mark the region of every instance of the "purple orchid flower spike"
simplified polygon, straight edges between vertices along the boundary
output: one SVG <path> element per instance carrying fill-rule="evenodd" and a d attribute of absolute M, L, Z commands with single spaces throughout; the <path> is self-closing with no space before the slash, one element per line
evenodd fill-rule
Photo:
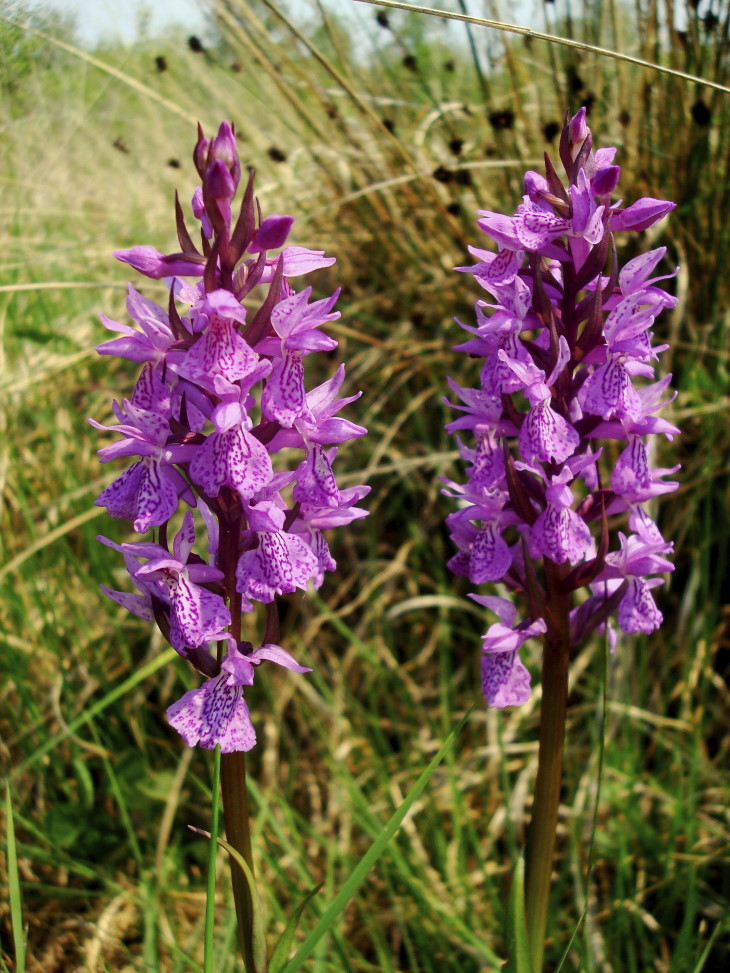
<path fill-rule="evenodd" d="M 308 357 L 338 347 L 324 329 L 341 315 L 334 307 L 340 292 L 313 300 L 311 285 L 295 290 L 293 279 L 334 263 L 323 251 L 289 244 L 294 218 L 280 213 L 261 218 L 250 173 L 237 219 L 232 205 L 242 176 L 233 127 L 225 121 L 211 140 L 200 129 L 193 157 L 201 181 L 192 196 L 192 213 L 201 233 L 189 232 L 183 208 L 175 200 L 179 251 L 168 254 L 139 245 L 115 255 L 150 279 L 166 279 L 171 297 L 161 307 L 130 286 L 127 303 L 132 325 L 101 318 L 114 337 L 98 347 L 99 353 L 138 362 L 143 367 L 131 397 L 113 405 L 116 425 L 91 422 L 97 429 L 117 433 L 119 440 L 99 451 L 102 462 L 133 456 L 134 461 L 95 501 L 115 517 L 132 520 L 135 531 L 158 530 L 157 539 L 123 544 L 103 541 L 123 555 L 135 593 L 102 589 L 113 602 L 159 627 L 165 637 L 208 680 L 169 708 L 170 720 L 187 742 L 228 752 L 249 750 L 256 740 L 242 687 L 252 685 L 254 667 L 266 659 L 297 673 L 306 672 L 279 645 L 277 600 L 285 594 L 323 584 L 325 573 L 336 568 L 323 532 L 367 515 L 357 504 L 368 487 L 339 488 L 334 469 L 339 446 L 367 431 L 337 413 L 360 396 L 337 397 L 344 380 L 344 366 L 320 386 L 308 389 Z M 255 623 L 257 601 L 265 606 L 265 637 L 257 650 L 242 640 L 241 615 Z M 189 507 L 170 547 L 167 542 L 168 524 L 177 522 L 181 501 Z M 229 644 L 226 656 L 208 651 L 213 642 Z M 201 551 L 194 551 L 196 530 L 206 538 Z"/>
<path fill-rule="evenodd" d="M 613 234 L 651 228 L 675 205 L 646 197 L 625 208 L 610 201 L 620 175 L 613 148 L 595 150 L 585 108 L 565 120 L 559 148 L 568 183 L 562 184 L 552 161 L 546 160 L 545 176 L 531 171 L 525 174 L 525 194 L 513 216 L 480 210 L 477 225 L 492 239 L 497 251 L 469 248 L 477 263 L 456 270 L 470 272 L 497 303 L 476 302 L 476 326 L 456 321 L 471 336 L 456 349 L 482 361 L 476 389 L 449 382 L 459 414 L 445 429 L 465 435 L 458 443 L 468 479 L 463 486 L 447 480 L 443 493 L 458 500 L 461 507 L 446 520 L 458 552 L 447 562 L 451 570 L 477 584 L 499 582 L 525 605 L 526 616 L 517 624 L 518 604 L 493 595 L 470 595 L 500 617 L 483 638 L 482 687 L 488 706 L 501 708 L 523 704 L 530 696 L 530 674 L 518 651 L 529 636 L 542 636 L 542 704 L 538 777 L 527 859 L 528 889 L 526 903 L 531 969 L 541 969 L 562 761 L 569 664 L 574 649 L 593 632 L 605 631 L 612 649 L 618 642 L 611 618 L 615 613 L 622 633 L 652 633 L 663 619 L 651 593 L 673 567 L 666 555 L 672 551 L 642 504 L 678 487 L 666 478 L 677 469 L 651 468 L 650 436 L 676 436 L 678 429 L 655 414 L 670 401 L 669 377 L 655 378 L 656 363 L 667 346 L 654 344 L 652 329 L 661 312 L 675 307 L 676 299 L 656 285 L 677 271 L 655 273 L 668 254 L 665 246 L 637 255 L 620 268 Z"/>
<path fill-rule="evenodd" d="M 447 495 L 460 498 L 464 507 L 446 519 L 459 553 L 448 562 L 451 569 L 478 584 L 505 579 L 515 591 L 528 591 L 532 619 L 554 617 L 543 610 L 558 582 L 566 600 L 565 631 L 573 590 L 598 578 L 624 579 L 630 585 L 618 613 L 627 623 L 629 598 L 643 605 L 647 618 L 658 619 L 648 606 L 648 585 L 623 557 L 619 571 L 618 553 L 594 542 L 594 534 L 608 514 L 625 513 L 647 533 L 643 502 L 677 487 L 662 476 L 675 470 L 652 470 L 647 438 L 660 433 L 670 438 L 679 430 L 654 414 L 672 398 L 666 395 L 669 377 L 652 382 L 656 359 L 665 346 L 652 346 L 651 329 L 658 315 L 677 301 L 655 285 L 676 273 L 655 273 L 666 252 L 665 246 L 637 255 L 611 277 L 603 275 L 615 230 L 647 228 L 672 209 L 674 204 L 641 199 L 626 210 L 608 202 L 619 176 L 614 149 L 594 151 L 584 109 L 566 122 L 560 151 L 570 179 L 567 188 L 559 186 L 554 169 L 525 175 L 525 195 L 514 217 L 480 210 L 478 224 L 495 242 L 498 253 L 470 247 L 477 264 L 456 269 L 471 272 L 497 303 L 476 302 L 477 327 L 458 323 L 474 336 L 456 349 L 483 360 L 477 389 L 464 388 L 448 380 L 459 401 L 451 405 L 463 414 L 445 427 L 451 432 L 471 432 L 475 446 L 459 441 L 460 455 L 470 463 L 466 488 L 448 482 Z M 489 692 L 490 705 L 514 705 L 516 694 Z M 624 448 L 603 453 L 596 440 L 617 440 Z M 525 543 L 533 566 L 526 567 L 519 545 Z M 602 614 L 602 604 L 594 602 L 595 616 Z M 611 467 L 600 459 L 616 456 Z M 672 570 L 665 558 L 660 571 Z"/>
<path fill-rule="evenodd" d="M 291 593 L 319 587 L 337 567 L 325 533 L 368 515 L 358 503 L 368 493 L 368 486 L 339 487 L 335 468 L 346 443 L 368 431 L 338 413 L 361 393 L 340 397 L 345 368 L 312 389 L 309 376 L 323 373 L 311 360 L 338 347 L 326 329 L 341 313 L 334 308 L 340 292 L 314 300 L 311 284 L 296 290 L 295 279 L 336 262 L 322 251 L 289 244 L 294 217 L 277 213 L 263 219 L 250 171 L 239 207 L 233 205 L 242 177 L 234 128 L 225 121 L 211 140 L 200 129 L 192 158 L 201 181 L 192 194 L 191 209 L 199 231 L 190 231 L 179 199 L 174 200 L 178 250 L 167 254 L 145 245 L 118 252 L 115 256 L 147 277 L 167 282 L 170 297 L 160 307 L 130 287 L 126 306 L 133 324 L 101 318 L 113 337 L 96 350 L 143 366 L 131 395 L 113 406 L 115 425 L 89 421 L 96 429 L 117 434 L 118 440 L 98 451 L 102 462 L 131 457 L 133 461 L 95 501 L 115 517 L 132 521 L 136 532 L 156 531 L 151 539 L 122 543 L 99 539 L 122 555 L 134 591 L 101 590 L 117 605 L 156 627 L 202 680 L 166 708 L 168 722 L 187 745 L 220 751 L 220 779 L 228 841 L 254 874 L 246 791 L 245 754 L 257 744 L 250 708 L 257 666 L 274 663 L 296 676 L 312 671 L 294 660 L 281 644 L 279 601 Z M 245 968 L 260 968 L 251 951 L 257 895 L 236 867 L 232 884 Z"/>

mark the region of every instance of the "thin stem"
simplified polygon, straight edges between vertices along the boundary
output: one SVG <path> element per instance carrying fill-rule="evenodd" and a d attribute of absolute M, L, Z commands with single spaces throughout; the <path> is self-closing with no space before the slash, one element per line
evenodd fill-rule
<path fill-rule="evenodd" d="M 527 846 L 526 920 L 529 941 L 532 973 L 542 972 L 561 787 L 567 701 L 569 661 L 569 627 L 570 593 L 561 590 L 561 581 L 570 565 L 557 565 L 546 560 L 546 574 L 549 609 L 545 639 L 542 672 L 542 698 L 537 779 L 532 817 Z"/>
<path fill-rule="evenodd" d="M 233 752 L 221 755 L 221 789 L 226 837 L 229 844 L 241 854 L 253 876 L 254 870 L 250 829 L 250 819 L 246 779 L 245 752 Z M 235 570 L 239 555 L 241 528 L 241 513 L 234 508 L 227 518 L 221 518 L 218 565 L 224 573 L 231 617 L 230 633 L 238 642 L 241 638 L 241 597 L 235 586 Z M 247 973 L 256 973 L 256 966 L 253 954 L 253 905 L 251 893 L 245 876 L 238 864 L 232 858 L 230 862 L 232 886 L 237 919 L 239 943 Z"/>
<path fill-rule="evenodd" d="M 245 754 L 239 751 L 221 755 L 221 781 L 226 839 L 241 854 L 253 874 L 254 870 L 249 820 L 249 813 L 246 777 Z M 256 968 L 253 953 L 253 903 L 245 876 L 236 862 L 232 858 L 230 862 L 233 893 L 237 919 L 239 943 L 247 973 L 255 973 Z"/>

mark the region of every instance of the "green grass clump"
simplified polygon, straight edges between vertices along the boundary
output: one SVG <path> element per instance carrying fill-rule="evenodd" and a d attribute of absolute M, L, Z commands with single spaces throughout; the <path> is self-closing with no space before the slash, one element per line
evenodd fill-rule
<path fill-rule="evenodd" d="M 327 249 L 339 262 L 311 280 L 322 296 L 341 283 L 343 318 L 331 326 L 348 367 L 347 388 L 364 394 L 348 414 L 371 431 L 346 449 L 353 482 L 370 481 L 369 517 L 337 541 L 338 568 L 317 596 L 291 597 L 284 620 L 284 644 L 315 670 L 304 680 L 277 673 L 259 681 L 249 697 L 260 740 L 250 759 L 255 851 L 270 928 L 279 933 L 307 890 L 323 882 L 301 920 L 311 929 L 453 727 L 476 702 L 465 728 L 398 833 L 306 968 L 318 971 L 480 971 L 498 969 L 509 878 L 530 815 L 540 694 L 514 713 L 484 712 L 478 679 L 479 638 L 487 621 L 444 565 L 450 554 L 439 476 L 458 476 L 452 440 L 444 434 L 446 375 L 470 385 L 475 364 L 451 351 L 479 293 L 453 266 L 469 262 L 465 246 L 484 244 L 473 218 L 476 208 L 513 210 L 521 194 L 521 174 L 552 151 L 565 108 L 591 104 L 590 125 L 599 144 L 617 144 L 627 202 L 643 194 L 678 200 L 678 210 L 642 247 L 668 245 L 680 304 L 659 326 L 671 345 L 681 442 L 665 449 L 663 466 L 682 461 L 681 490 L 657 506 L 663 531 L 677 542 L 676 570 L 661 600 L 666 625 L 651 639 L 626 640 L 608 663 L 606 721 L 602 726 L 603 647 L 589 643 L 574 661 L 558 863 L 547 962 L 555 969 L 585 907 L 585 918 L 563 970 L 687 973 L 725 968 L 730 890 L 728 735 L 728 404 L 728 95 L 587 53 L 474 30 L 475 58 L 464 33 L 394 10 L 384 28 L 370 8 L 357 8 L 360 27 L 316 3 L 301 29 L 270 1 L 219 0 L 205 53 L 194 53 L 183 33 L 90 51 L 76 49 L 70 28 L 53 23 L 39 36 L 0 20 L 0 220 L 5 244 L 0 259 L 0 668 L 0 753 L 10 778 L 29 971 L 201 969 L 207 842 L 185 826 L 209 827 L 210 755 L 187 750 L 165 722 L 164 709 L 188 687 L 188 675 L 146 626 L 104 600 L 97 585 L 123 583 L 117 557 L 94 540 L 97 533 L 124 540 L 128 528 L 92 503 L 117 471 L 96 463 L 100 440 L 85 418 L 109 419 L 109 401 L 132 387 L 133 367 L 97 358 L 92 347 L 106 338 L 98 312 L 123 320 L 127 272 L 110 251 L 145 242 L 166 251 L 175 247 L 171 200 L 176 186 L 186 207 L 195 185 L 190 157 L 198 118 L 209 134 L 223 117 L 236 122 L 242 163 L 255 166 L 263 210 L 296 215 L 292 243 Z M 553 31 L 727 83 L 727 30 L 689 9 L 685 35 L 662 30 L 663 6 L 584 5 L 567 21 L 546 24 Z M 222 871 L 216 945 L 221 971 L 234 969 L 235 920 Z M 600 750 L 605 745 L 591 874 L 586 882 Z M 10 904 L 0 903 L 2 944 L 13 942 Z M 160 299 L 164 286 L 137 281 L 146 295 Z"/>

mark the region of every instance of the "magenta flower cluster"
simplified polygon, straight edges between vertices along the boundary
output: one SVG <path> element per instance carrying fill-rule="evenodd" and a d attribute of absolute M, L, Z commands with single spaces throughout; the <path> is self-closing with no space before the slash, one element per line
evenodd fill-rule
<path fill-rule="evenodd" d="M 468 431 L 474 439 L 458 445 L 468 478 L 464 485 L 448 481 L 445 493 L 459 501 L 459 508 L 446 519 L 458 552 L 449 562 L 451 570 L 477 585 L 500 581 L 509 591 L 524 593 L 530 616 L 517 624 L 513 602 L 496 595 L 471 595 L 499 617 L 483 638 L 482 685 L 488 704 L 499 707 L 522 704 L 530 697 L 530 676 L 518 653 L 527 638 L 548 633 L 554 621 L 551 600 L 556 591 L 570 598 L 569 649 L 606 624 L 612 646 L 617 636 L 608 618 L 616 611 L 619 628 L 626 633 L 650 633 L 663 621 L 651 592 L 673 566 L 666 557 L 672 550 L 645 509 L 645 503 L 678 487 L 664 478 L 677 470 L 651 468 L 649 438 L 661 433 L 670 439 L 680 431 L 655 413 L 675 397 L 667 391 L 671 375 L 655 381 L 655 360 L 666 345 L 652 346 L 652 324 L 663 309 L 675 307 L 676 299 L 655 285 L 673 274 L 652 277 L 667 248 L 652 249 L 619 266 L 613 234 L 648 229 L 675 207 L 673 203 L 644 197 L 626 208 L 610 201 L 620 174 L 613 147 L 594 150 L 584 108 L 564 123 L 559 152 L 568 179 L 566 188 L 546 155 L 546 176 L 528 170 L 524 179 L 525 195 L 514 216 L 481 210 L 478 225 L 495 241 L 498 252 L 469 248 L 479 263 L 458 269 L 472 274 L 492 300 L 476 302 L 476 326 L 458 323 L 472 336 L 456 349 L 482 360 L 479 388 L 463 388 L 449 381 L 461 416 L 446 427 L 450 432 Z M 584 588 L 582 600 L 571 595 Z"/>
<path fill-rule="evenodd" d="M 312 302 L 310 286 L 296 292 L 290 280 L 335 262 L 321 252 L 285 244 L 294 219 L 277 214 L 262 220 L 250 175 L 235 222 L 231 209 L 241 176 L 234 131 L 225 121 L 211 141 L 200 131 L 193 158 L 202 183 L 192 197 L 192 213 L 199 222 L 199 247 L 193 241 L 176 197 L 176 220 L 180 252 L 165 255 L 145 245 L 114 254 L 150 279 L 165 279 L 170 293 L 164 308 L 130 287 L 126 306 L 134 326 L 101 317 L 106 328 L 119 335 L 96 349 L 143 365 L 130 398 L 112 404 L 117 423 L 108 427 L 90 420 L 96 428 L 116 433 L 120 439 L 99 451 L 101 462 L 132 456 L 133 462 L 95 501 L 113 516 L 131 520 L 136 532 L 158 528 L 157 541 L 118 544 L 99 538 L 121 553 L 137 594 L 102 589 L 108 597 L 141 618 L 156 623 L 170 644 L 207 678 L 201 687 L 190 691 L 168 709 L 168 719 L 188 743 L 227 752 L 251 749 L 256 739 L 244 695 L 260 662 L 271 661 L 296 672 L 307 672 L 280 645 L 277 596 L 322 585 L 325 572 L 336 568 L 322 531 L 367 516 L 358 503 L 370 489 L 364 485 L 340 489 L 331 468 L 339 445 L 367 432 L 336 413 L 360 394 L 338 399 L 345 372 L 342 365 L 331 379 L 308 391 L 305 381 L 305 357 L 335 349 L 338 343 L 319 329 L 340 316 L 334 307 L 338 294 Z M 266 605 L 263 637 L 250 641 L 241 639 L 241 613 L 254 613 L 256 601 Z M 182 503 L 187 508 L 170 547 L 166 534 Z M 196 532 L 205 539 L 196 550 Z"/>

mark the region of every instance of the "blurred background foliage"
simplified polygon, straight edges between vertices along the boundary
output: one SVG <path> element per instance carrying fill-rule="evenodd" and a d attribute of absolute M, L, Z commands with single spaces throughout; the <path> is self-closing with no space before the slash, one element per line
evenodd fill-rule
<path fill-rule="evenodd" d="M 661 466 L 682 462 L 681 489 L 655 509 L 664 533 L 676 541 L 676 570 L 661 594 L 666 626 L 651 639 L 625 639 L 605 669 L 603 645 L 589 643 L 575 659 L 548 968 L 554 970 L 582 913 L 583 923 L 562 969 L 676 973 L 727 968 L 730 890 L 728 732 L 730 622 L 728 585 L 728 294 L 729 94 L 595 54 L 409 13 L 345 3 L 214 0 L 200 37 L 182 31 L 82 46 L 73 20 L 0 1 L 0 488 L 0 757 L 12 783 L 31 971 L 200 969 L 206 844 L 185 826 L 208 827 L 210 755 L 186 750 L 165 723 L 164 708 L 193 683 L 145 625 L 104 600 L 97 584 L 123 584 L 117 557 L 93 538 L 128 536 L 92 501 L 118 471 L 97 465 L 98 438 L 85 418 L 110 419 L 110 400 L 132 389 L 133 367 L 96 357 L 100 311 L 123 321 L 127 271 L 110 252 L 139 243 L 174 249 L 173 191 L 187 205 L 196 183 L 190 157 L 198 119 L 210 134 L 224 117 L 235 122 L 242 163 L 255 167 L 262 211 L 295 214 L 292 242 L 336 254 L 337 264 L 310 279 L 319 297 L 342 285 L 337 353 L 307 374 L 312 385 L 346 361 L 348 389 L 364 392 L 347 414 L 371 432 L 342 452 L 349 482 L 370 482 L 370 517 L 335 539 L 339 568 L 317 595 L 288 599 L 284 644 L 315 671 L 306 680 L 268 672 L 249 695 L 260 742 L 251 756 L 255 846 L 271 930 L 279 930 L 309 887 L 324 882 L 301 921 L 310 927 L 459 717 L 477 704 L 455 748 L 309 968 L 324 971 L 478 971 L 499 969 L 508 878 L 530 815 L 540 694 L 517 712 L 484 712 L 478 679 L 479 637 L 489 623 L 443 566 L 450 555 L 440 477 L 460 478 L 454 443 L 444 432 L 446 376 L 468 386 L 478 378 L 475 363 L 451 351 L 481 292 L 454 269 L 485 239 L 474 223 L 477 208 L 515 211 L 525 168 L 540 169 L 545 150 L 555 159 L 563 114 L 586 104 L 596 145 L 617 145 L 625 201 L 647 194 L 679 203 L 668 221 L 622 250 L 622 258 L 664 244 L 680 305 L 657 321 L 656 338 L 671 342 L 660 367 L 673 371 L 680 443 L 659 445 Z M 531 7 L 530 25 L 728 84 L 730 11 L 727 0 L 558 3 Z M 218 942 L 221 970 L 234 970 L 235 921 L 221 864 Z M 602 738 L 605 742 L 592 871 L 586 882 Z M 9 912 L 1 902 L 2 962 L 12 969 Z M 509 21 L 513 17 L 495 1 L 476 12 Z M 144 280 L 134 284 L 159 301 L 165 288 Z M 597 703 L 605 680 L 608 701 L 605 727 Z"/>

